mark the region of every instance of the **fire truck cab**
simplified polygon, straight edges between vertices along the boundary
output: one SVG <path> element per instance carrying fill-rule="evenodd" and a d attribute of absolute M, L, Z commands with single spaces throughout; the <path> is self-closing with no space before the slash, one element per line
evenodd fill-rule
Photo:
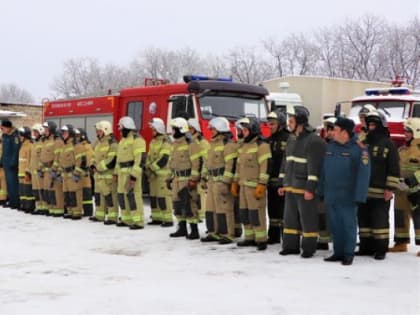
<path fill-rule="evenodd" d="M 420 117 L 420 94 L 414 93 L 407 87 L 397 86 L 387 88 L 377 88 L 365 89 L 365 96 L 355 97 L 352 101 L 349 117 L 354 120 L 360 129 L 359 113 L 360 109 L 366 104 L 371 104 L 378 108 L 383 110 L 386 116 L 391 137 L 395 142 L 398 147 L 404 143 L 404 128 L 403 124 L 406 119 L 410 117 Z"/>
<path fill-rule="evenodd" d="M 198 120 L 205 137 L 209 138 L 208 121 L 214 117 L 222 116 L 231 121 L 232 131 L 235 120 L 245 116 L 253 116 L 259 119 L 265 119 L 268 110 L 265 98 L 268 93 L 266 89 L 260 86 L 232 82 L 227 79 L 211 79 L 201 76 L 184 76 L 185 83 L 169 84 L 154 81 L 153 85 L 127 88 L 122 88 L 118 94 L 74 99 L 51 101 L 44 103 L 44 119 L 56 121 L 57 125 L 72 124 L 76 127 L 85 128 L 91 140 L 95 138 L 94 126 L 97 121 L 106 120 L 112 122 L 115 136 L 119 137 L 118 126 L 119 119 L 124 116 L 129 116 L 133 118 L 140 133 L 145 139 L 148 144 L 152 137 L 152 132 L 148 125 L 152 118 L 159 117 L 165 121 L 168 133 L 171 131 L 169 124 L 170 120 L 185 113 Z M 263 122 L 263 129 L 266 134 L 268 129 Z"/>

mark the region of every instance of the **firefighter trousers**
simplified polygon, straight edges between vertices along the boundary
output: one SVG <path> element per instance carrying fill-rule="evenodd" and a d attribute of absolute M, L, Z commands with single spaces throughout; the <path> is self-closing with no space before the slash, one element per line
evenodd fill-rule
<path fill-rule="evenodd" d="M 229 185 L 220 181 L 215 181 L 210 179 L 208 183 L 208 195 L 206 201 L 206 213 L 205 211 L 206 224 L 209 234 L 215 236 L 222 236 L 226 238 L 233 239 L 235 236 L 234 204 L 234 199 L 230 192 Z"/>
<path fill-rule="evenodd" d="M 285 200 L 283 196 L 279 196 L 277 192 L 278 188 L 277 186 L 272 186 L 268 185 L 267 190 L 267 206 L 268 210 L 269 222 L 268 236 L 271 242 L 276 243 L 280 243 L 280 240 L 283 228 L 284 204 Z"/>
<path fill-rule="evenodd" d="M 45 191 L 44 192 L 47 198 L 46 199 L 48 203 L 47 206 L 50 215 L 64 215 L 64 206 L 63 183 L 63 178 L 61 177 L 54 179 L 50 178 L 49 172 L 44 172 L 44 181 L 45 185 L 44 187 Z"/>
<path fill-rule="evenodd" d="M 254 196 L 255 188 L 253 187 L 241 186 L 240 190 L 239 199 L 239 208 L 241 221 L 244 227 L 245 240 L 253 240 L 258 243 L 267 242 L 267 223 L 266 204 L 266 200 L 265 195 L 262 199 L 258 199 Z"/>
<path fill-rule="evenodd" d="M 7 198 L 7 185 L 6 180 L 5 173 L 3 168 L 0 168 L 0 202 L 5 202 Z"/>
<path fill-rule="evenodd" d="M 377 254 L 382 255 L 388 251 L 389 235 L 389 216 L 390 202 L 380 198 L 368 198 L 365 204 L 360 205 L 358 211 L 359 238 L 360 242 L 359 249 L 360 254 L 369 255 Z"/>
<path fill-rule="evenodd" d="M 32 190 L 35 201 L 35 207 L 36 211 L 46 209 L 46 205 L 44 200 L 43 199 L 41 183 L 42 178 L 40 178 L 36 170 L 33 170 L 31 179 L 32 185 Z"/>
<path fill-rule="evenodd" d="M 142 181 L 141 175 L 137 179 L 133 186 L 129 188 L 130 174 L 130 168 L 121 168 L 118 172 L 118 181 L 117 192 L 118 202 L 121 209 L 121 221 L 127 225 L 134 226 L 144 226 L 144 214 L 142 194 Z"/>
<path fill-rule="evenodd" d="M 117 222 L 118 216 L 117 186 L 112 177 L 112 175 L 109 175 L 109 178 L 101 178 L 97 176 L 95 178 L 95 218 L 102 222 L 106 216 L 108 221 Z"/>
<path fill-rule="evenodd" d="M 188 181 L 188 177 L 181 177 L 175 176 L 172 182 L 172 194 L 173 208 L 174 214 L 178 221 L 179 222 L 186 221 L 191 222 L 194 218 L 193 211 L 191 205 L 191 195 L 187 185 Z"/>
<path fill-rule="evenodd" d="M 150 175 L 149 178 L 149 190 L 151 206 L 151 216 L 153 221 L 169 222 L 173 222 L 172 211 L 172 203 L 171 192 L 167 189 L 166 181 L 167 175 Z"/>
<path fill-rule="evenodd" d="M 418 207 L 414 210 L 412 210 L 413 206 L 407 198 L 407 193 L 405 192 L 397 191 L 395 195 L 396 199 L 395 201 L 394 218 L 394 225 L 395 229 L 394 240 L 397 245 L 402 243 L 409 244 L 410 242 L 410 235 L 409 231 L 410 227 L 410 218 L 412 218 L 415 232 L 415 239 L 416 245 L 420 245 L 420 207 Z"/>
<path fill-rule="evenodd" d="M 283 249 L 287 250 L 296 251 L 300 251 L 300 240 L 302 234 L 301 247 L 304 253 L 309 255 L 313 254 L 316 250 L 318 235 L 318 200 L 315 198 L 311 200 L 305 200 L 303 194 L 294 193 L 290 192 L 286 192 L 285 199 L 284 227 L 283 234 Z"/>
<path fill-rule="evenodd" d="M 29 211 L 33 211 L 35 208 L 35 198 L 33 194 L 32 189 L 31 181 L 27 181 L 26 182 L 25 177 L 19 177 L 19 191 L 20 207 L 22 210 Z"/>

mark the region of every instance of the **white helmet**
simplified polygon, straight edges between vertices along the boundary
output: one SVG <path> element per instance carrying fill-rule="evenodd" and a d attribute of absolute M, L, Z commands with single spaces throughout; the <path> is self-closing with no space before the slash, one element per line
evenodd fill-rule
<path fill-rule="evenodd" d="M 238 129 L 242 130 L 243 128 L 242 123 L 249 123 L 249 119 L 246 117 L 242 117 L 244 118 L 241 118 L 235 122 L 235 127 Z"/>
<path fill-rule="evenodd" d="M 173 119 L 172 119 L 170 123 L 170 127 L 171 126 L 179 129 L 181 133 L 185 134 L 186 133 L 189 131 L 188 122 L 184 118 L 178 117 Z"/>
<path fill-rule="evenodd" d="M 44 135 L 45 131 L 44 130 L 44 126 L 43 128 L 42 124 L 38 123 L 36 123 L 32 126 L 32 130 L 37 131 L 40 135 Z"/>
<path fill-rule="evenodd" d="M 105 136 L 112 134 L 112 126 L 110 122 L 105 120 L 104 120 L 97 122 L 95 125 L 96 130 L 101 130 L 103 131 Z"/>
<path fill-rule="evenodd" d="M 380 109 L 376 110 L 376 108 L 374 112 L 369 112 L 366 116 L 366 123 L 369 124 L 370 122 L 380 124 L 385 128 L 388 128 L 388 123 L 384 111 Z"/>
<path fill-rule="evenodd" d="M 188 118 L 188 126 L 194 128 L 196 131 L 201 132 L 201 128 L 199 122 L 195 119 L 190 118 L 189 120 Z"/>
<path fill-rule="evenodd" d="M 420 139 L 420 118 L 418 117 L 411 117 L 413 118 L 408 118 L 406 122 L 405 120 L 404 126 L 405 128 L 410 130 L 413 134 L 414 139 Z"/>
<path fill-rule="evenodd" d="M 149 122 L 149 127 L 154 129 L 157 133 L 161 134 L 165 134 L 165 127 L 164 123 L 162 119 L 158 118 L 154 117 L 156 118 L 152 118 L 151 122 Z"/>
<path fill-rule="evenodd" d="M 359 112 L 359 116 L 365 116 L 365 118 L 368 114 L 376 112 L 377 110 L 375 106 L 371 104 L 366 104 L 364 105 L 363 105 Z"/>
<path fill-rule="evenodd" d="M 323 120 L 324 127 L 325 126 L 331 125 L 334 126 L 335 123 L 337 119 L 336 117 L 329 117 Z"/>
<path fill-rule="evenodd" d="M 118 123 L 119 129 L 123 129 L 136 130 L 136 127 L 134 121 L 131 117 L 127 116 L 123 116 L 119 121 L 119 125 Z"/>
<path fill-rule="evenodd" d="M 213 128 L 219 132 L 230 132 L 230 126 L 229 122 L 226 118 L 222 117 L 218 117 L 211 119 L 209 122 L 209 128 Z"/>

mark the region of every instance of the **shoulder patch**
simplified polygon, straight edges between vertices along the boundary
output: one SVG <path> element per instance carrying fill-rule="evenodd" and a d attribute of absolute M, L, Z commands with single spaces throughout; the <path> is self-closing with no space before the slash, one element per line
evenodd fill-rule
<path fill-rule="evenodd" d="M 362 153 L 361 160 L 362 158 L 362 162 L 364 165 L 368 165 L 369 161 L 369 155 L 367 151 L 363 151 Z"/>

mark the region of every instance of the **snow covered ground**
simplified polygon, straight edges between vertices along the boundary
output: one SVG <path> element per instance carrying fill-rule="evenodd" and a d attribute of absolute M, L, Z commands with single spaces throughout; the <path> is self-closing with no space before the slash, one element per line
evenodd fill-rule
<path fill-rule="evenodd" d="M 343 266 L 338 263 L 326 263 L 321 259 L 330 253 L 319 250 L 313 259 L 278 255 L 280 245 L 270 247 L 262 253 L 248 248 L 239 248 L 235 245 L 209 245 L 183 239 L 170 239 L 167 235 L 175 229 L 148 226 L 143 230 L 134 231 L 84 220 L 74 221 L 42 216 L 33 216 L 5 208 L 0 208 L 1 217 L 0 236 L 1 243 L 0 262 L 0 315 L 21 314 L 208 314 L 378 314 L 420 314 L 420 259 L 414 255 L 419 248 L 411 245 L 408 253 L 388 254 L 386 261 L 377 261 L 367 257 L 356 257 L 353 266 Z M 203 235 L 205 229 L 202 223 L 200 228 Z M 147 206 L 146 217 L 150 210 Z"/>

